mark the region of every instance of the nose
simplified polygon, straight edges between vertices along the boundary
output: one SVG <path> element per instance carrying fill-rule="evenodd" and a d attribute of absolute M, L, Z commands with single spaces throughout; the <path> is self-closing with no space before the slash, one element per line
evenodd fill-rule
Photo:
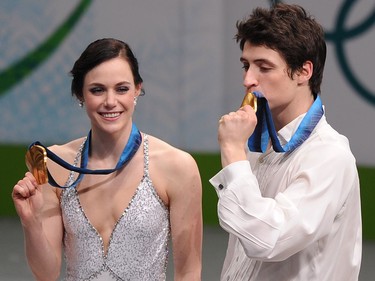
<path fill-rule="evenodd" d="M 252 70 L 250 66 L 244 73 L 243 78 L 243 85 L 248 89 L 254 88 L 254 87 L 258 86 L 258 79 L 257 79 L 255 74 L 253 70 Z"/>
<path fill-rule="evenodd" d="M 117 102 L 116 95 L 112 91 L 108 91 L 105 96 L 104 105 L 107 107 L 115 107 Z"/>

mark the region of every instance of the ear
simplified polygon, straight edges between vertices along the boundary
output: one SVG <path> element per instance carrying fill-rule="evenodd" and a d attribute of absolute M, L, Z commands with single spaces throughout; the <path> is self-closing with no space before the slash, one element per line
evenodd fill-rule
<path fill-rule="evenodd" d="M 297 74 L 297 78 L 298 84 L 308 84 L 308 82 L 310 79 L 313 73 L 313 63 L 310 61 L 306 61 L 303 65 L 301 69 Z"/>
<path fill-rule="evenodd" d="M 135 85 L 135 97 L 137 97 L 141 95 L 142 91 L 142 83 L 138 83 L 140 84 Z"/>

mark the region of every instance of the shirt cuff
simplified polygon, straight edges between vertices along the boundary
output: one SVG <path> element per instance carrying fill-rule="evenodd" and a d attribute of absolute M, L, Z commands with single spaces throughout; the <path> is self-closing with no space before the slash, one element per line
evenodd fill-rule
<path fill-rule="evenodd" d="M 230 164 L 225 167 L 214 176 L 208 181 L 212 184 L 220 198 L 220 191 L 225 190 L 227 186 L 228 186 L 234 181 L 239 178 L 246 177 L 244 178 L 248 177 L 253 174 L 252 173 L 251 167 L 249 162 L 248 160 L 244 160 L 242 161 L 238 161 Z"/>

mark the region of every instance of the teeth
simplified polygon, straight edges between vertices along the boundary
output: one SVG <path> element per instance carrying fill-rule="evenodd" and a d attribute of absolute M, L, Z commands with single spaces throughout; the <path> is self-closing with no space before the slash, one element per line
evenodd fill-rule
<path fill-rule="evenodd" d="M 121 114 L 119 113 L 103 113 L 102 116 L 106 118 L 114 118 L 119 116 Z"/>

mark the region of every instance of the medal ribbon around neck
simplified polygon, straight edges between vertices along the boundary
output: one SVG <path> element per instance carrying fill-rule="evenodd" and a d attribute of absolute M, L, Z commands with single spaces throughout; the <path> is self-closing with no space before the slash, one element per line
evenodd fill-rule
<path fill-rule="evenodd" d="M 137 151 L 142 141 L 142 137 L 140 132 L 133 122 L 131 132 L 127 143 L 123 151 L 115 168 L 111 169 L 101 169 L 95 170 L 87 169 L 90 148 L 91 138 L 91 129 L 84 144 L 81 156 L 81 163 L 80 167 L 73 166 L 55 154 L 43 145 L 38 141 L 34 142 L 29 147 L 30 150 L 34 145 L 36 145 L 44 148 L 46 152 L 46 156 L 59 165 L 65 169 L 79 173 L 79 175 L 75 181 L 71 185 L 67 186 L 62 186 L 58 185 L 47 169 L 48 177 L 48 183 L 55 187 L 61 188 L 65 188 L 76 187 L 78 183 L 82 180 L 84 174 L 99 174 L 103 175 L 112 173 L 120 169 L 126 165 L 132 158 Z"/>
<path fill-rule="evenodd" d="M 257 109 L 256 113 L 258 121 L 255 129 L 248 141 L 248 146 L 251 152 L 266 152 L 270 137 L 274 151 L 279 152 L 291 152 L 301 145 L 310 135 L 323 115 L 324 111 L 319 93 L 316 99 L 304 117 L 296 131 L 288 143 L 282 146 L 277 136 L 270 109 L 267 101 L 260 92 L 252 92 L 257 98 Z"/>

